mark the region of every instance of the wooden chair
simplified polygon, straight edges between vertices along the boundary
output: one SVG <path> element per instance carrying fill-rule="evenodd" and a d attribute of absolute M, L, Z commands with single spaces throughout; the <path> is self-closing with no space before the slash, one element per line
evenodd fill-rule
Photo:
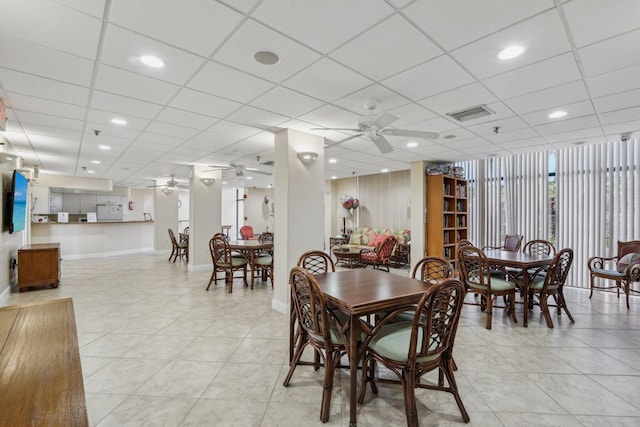
<path fill-rule="evenodd" d="M 260 273 L 263 282 L 267 280 L 268 277 L 271 281 L 272 287 L 273 289 L 273 248 L 261 252 L 256 258 L 255 261 L 255 266 L 256 272 Z M 268 232 L 260 234 L 259 241 L 262 242 L 273 242 L 273 234 Z"/>
<path fill-rule="evenodd" d="M 635 257 L 631 254 L 640 253 L 640 240 L 626 242 L 618 241 L 617 257 L 602 257 L 594 256 L 589 259 L 587 265 L 590 272 L 590 293 L 589 298 L 591 298 L 594 289 L 617 289 L 618 299 L 620 296 L 620 289 L 623 289 L 626 295 L 626 304 L 628 310 L 630 308 L 629 301 L 630 292 L 640 293 L 640 291 L 630 288 L 631 282 L 640 282 L 640 260 L 635 260 L 631 259 L 625 263 L 623 257 Z M 597 278 L 615 281 L 615 286 L 595 286 L 595 280 Z"/>
<path fill-rule="evenodd" d="M 390 258 L 397 241 L 396 236 L 389 235 L 377 246 L 372 250 L 366 249 L 362 249 L 360 253 L 360 260 L 365 269 L 368 265 L 372 265 L 374 269 L 385 268 L 388 273 L 389 271 L 389 266 Z"/>
<path fill-rule="evenodd" d="M 480 305 L 482 310 L 487 312 L 486 325 L 486 329 L 491 329 L 493 309 L 496 300 L 498 296 L 505 296 L 509 305 L 495 307 L 505 308 L 510 312 L 514 323 L 517 323 L 515 312 L 515 294 L 516 286 L 514 282 L 510 281 L 491 275 L 490 266 L 486 257 L 480 249 L 476 247 L 464 247 L 459 249 L 458 254 L 458 259 L 460 263 L 461 277 L 463 282 L 469 291 L 473 292 L 481 297 Z"/>
<path fill-rule="evenodd" d="M 342 322 L 331 309 L 327 307 L 324 297 L 313 275 L 304 269 L 296 266 L 290 271 L 290 284 L 293 296 L 293 302 L 296 315 L 300 321 L 298 323 L 304 332 L 308 343 L 323 360 L 324 370 L 323 390 L 320 419 L 323 423 L 329 420 L 331 398 L 335 371 L 341 358 L 346 354 L 346 349 L 341 335 L 339 331 L 343 326 Z M 300 359 L 304 346 L 298 346 L 295 350 L 295 354 L 288 373 L 283 384 L 286 388 L 289 384 L 293 373 Z"/>
<path fill-rule="evenodd" d="M 174 233 L 170 227 L 168 231 L 172 245 L 172 251 L 170 256 L 168 260 L 171 261 L 172 257 L 174 264 L 178 257 L 184 257 L 188 263 L 188 242 L 178 242 Z"/>
<path fill-rule="evenodd" d="M 495 249 L 514 252 L 518 252 L 520 250 L 523 238 L 523 235 L 510 234 L 506 234 L 504 242 L 502 246 L 485 246 L 481 249 L 484 251 L 486 249 Z"/>
<path fill-rule="evenodd" d="M 434 284 L 448 278 L 455 277 L 456 273 L 451 263 L 444 258 L 433 256 L 428 256 L 418 261 L 414 267 L 412 274 L 413 278 L 417 279 L 429 284 Z"/>
<path fill-rule="evenodd" d="M 210 240 L 209 245 L 213 266 L 213 271 L 206 289 L 208 291 L 213 281 L 217 284 L 218 278 L 218 272 L 225 272 L 225 280 L 228 286 L 228 292 L 232 293 L 233 282 L 234 278 L 234 272 L 242 270 L 245 286 L 248 286 L 247 279 L 247 269 L 248 261 L 243 257 L 236 257 L 232 256 L 232 252 L 228 242 L 225 236 L 219 235 L 222 233 L 218 233 Z"/>
<path fill-rule="evenodd" d="M 290 344 L 289 353 L 289 360 L 292 371 L 295 370 L 295 366 L 300 365 L 311 365 L 317 370 L 321 365 L 319 354 L 314 351 L 314 362 L 309 362 L 303 361 L 299 358 L 295 364 L 293 364 L 295 350 L 299 348 L 301 352 L 309 344 L 305 330 L 299 324 L 293 301 L 294 295 L 291 291 L 290 308 L 290 333 L 289 340 Z M 297 266 L 302 268 L 314 275 L 330 272 L 335 272 L 335 265 L 330 255 L 320 250 L 311 250 L 302 254 L 297 261 Z"/>
<path fill-rule="evenodd" d="M 554 256 L 556 252 L 555 246 L 550 242 L 546 240 L 536 239 L 537 240 L 532 240 L 526 243 L 522 250 L 523 253 L 533 255 L 549 255 Z M 520 287 L 520 280 L 524 274 L 522 270 L 506 268 L 507 276 L 516 281 L 518 286 Z M 539 275 L 544 275 L 544 273 L 548 267 L 540 267 L 533 270 L 529 270 L 528 273 L 530 278 L 534 278 Z"/>
<path fill-rule="evenodd" d="M 367 383 L 371 384 L 372 392 L 377 395 L 377 383 L 387 383 L 402 384 L 404 391 L 404 398 L 407 426 L 414 427 L 419 426 L 415 392 L 416 387 L 449 392 L 453 395 L 465 423 L 471 421 L 460 397 L 454 375 L 454 366 L 452 352 L 465 292 L 463 284 L 457 279 L 447 279 L 428 288 L 417 305 L 404 306 L 389 312 L 386 316 L 379 320 L 364 341 L 365 355 L 362 372 L 362 384 L 359 399 L 360 404 L 364 401 Z M 398 376 L 399 380 L 375 377 L 377 362 Z M 393 322 L 394 317 L 410 308 L 415 312 L 410 322 Z M 439 369 L 438 384 L 421 381 L 422 375 L 437 369 Z M 445 386 L 443 374 L 448 385 Z"/>
<path fill-rule="evenodd" d="M 573 250 L 566 248 L 556 254 L 545 275 L 538 276 L 529 284 L 529 290 L 530 300 L 537 296 L 538 303 L 545 318 L 546 323 L 549 328 L 553 328 L 553 322 L 552 322 L 547 301 L 549 296 L 553 296 L 557 307 L 557 314 L 560 315 L 563 308 L 572 323 L 575 321 L 567 307 L 563 292 L 563 287 L 573 260 Z"/>

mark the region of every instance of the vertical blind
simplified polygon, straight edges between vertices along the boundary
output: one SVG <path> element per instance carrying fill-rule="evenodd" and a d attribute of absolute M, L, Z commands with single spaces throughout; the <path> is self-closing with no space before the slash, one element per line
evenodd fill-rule
<path fill-rule="evenodd" d="M 409 210 L 410 202 L 410 170 L 363 176 L 358 178 L 358 196 L 360 204 L 359 213 L 360 225 L 378 228 L 410 228 Z"/>
<path fill-rule="evenodd" d="M 618 241 L 640 240 L 640 141 L 634 140 L 568 148 L 552 152 L 541 152 L 461 163 L 466 170 L 469 183 L 469 239 L 477 246 L 502 244 L 505 234 L 522 234 L 525 242 L 535 239 L 551 240 L 558 249 L 568 247 L 574 249 L 574 260 L 567 282 L 568 286 L 589 288 L 587 261 L 591 256 L 616 256 Z M 551 163 L 556 157 L 555 169 Z"/>

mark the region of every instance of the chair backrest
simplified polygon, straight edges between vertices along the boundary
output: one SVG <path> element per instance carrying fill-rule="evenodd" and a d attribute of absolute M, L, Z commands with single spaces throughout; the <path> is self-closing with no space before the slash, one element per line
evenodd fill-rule
<path fill-rule="evenodd" d="M 462 239 L 457 242 L 458 249 L 462 247 L 470 246 L 474 246 L 471 241 L 470 241 L 466 239 Z"/>
<path fill-rule="evenodd" d="M 376 249 L 378 256 L 378 260 L 381 262 L 388 262 L 392 253 L 393 249 L 397 242 L 396 236 L 390 235 L 384 238 L 384 239 Z"/>
<path fill-rule="evenodd" d="M 231 265 L 232 261 L 231 259 L 232 257 L 231 250 L 228 242 L 226 236 L 220 235 L 223 233 L 216 233 L 209 242 L 209 246 L 212 259 L 212 262 L 217 265 L 220 264 L 227 264 Z"/>
<path fill-rule="evenodd" d="M 225 239 L 227 241 L 229 241 L 229 237 L 225 234 L 220 232 L 216 233 L 215 233 L 213 237 L 221 237 Z"/>
<path fill-rule="evenodd" d="M 413 321 L 408 357 L 408 364 L 416 364 L 416 361 L 422 358 L 431 358 L 450 350 L 453 346 L 462 307 L 466 292 L 464 286 L 460 280 L 451 278 L 432 286 L 425 292 L 417 306 Z"/>
<path fill-rule="evenodd" d="M 417 262 L 413 270 L 412 275 L 413 278 L 420 280 L 429 284 L 433 284 L 438 283 L 450 277 L 454 277 L 455 273 L 453 267 L 450 262 L 443 258 L 434 256 L 428 256 Z"/>
<path fill-rule="evenodd" d="M 313 275 L 301 267 L 295 266 L 290 272 L 290 284 L 294 309 L 296 313 L 299 324 L 307 333 L 310 339 L 314 339 L 318 341 L 317 337 L 322 336 L 325 343 L 330 342 L 330 333 L 325 299 Z"/>
<path fill-rule="evenodd" d="M 315 274 L 331 272 L 335 272 L 335 266 L 334 262 L 328 254 L 320 250 L 311 250 L 302 254 L 297 261 L 297 266 L 307 270 L 310 274 Z"/>
<path fill-rule="evenodd" d="M 573 260 L 573 251 L 569 248 L 565 248 L 558 252 L 554 257 L 548 269 L 545 277 L 545 281 L 543 286 L 543 290 L 550 288 L 561 288 L 564 284 Z"/>
<path fill-rule="evenodd" d="M 274 238 L 273 233 L 269 232 L 263 232 L 259 237 L 259 241 L 264 242 L 273 242 L 274 240 Z"/>
<path fill-rule="evenodd" d="M 534 255 L 549 255 L 553 256 L 556 254 L 556 250 L 553 244 L 546 240 L 532 240 L 527 242 L 523 249 L 523 253 Z"/>
<path fill-rule="evenodd" d="M 458 252 L 458 258 L 460 266 L 461 279 L 467 288 L 477 289 L 478 288 L 488 288 L 490 292 L 490 282 L 489 267 L 487 259 L 483 252 L 477 247 L 471 246 L 460 248 Z"/>
<path fill-rule="evenodd" d="M 172 229 L 170 228 L 169 227 L 168 231 L 172 245 L 175 247 L 177 246 L 177 241 L 174 233 Z"/>
<path fill-rule="evenodd" d="M 631 253 L 640 253 L 640 240 L 636 240 L 627 242 L 618 241 L 618 259 L 622 258 L 625 255 Z"/>
<path fill-rule="evenodd" d="M 505 234 L 505 239 L 503 247 L 503 250 L 515 252 L 519 251 L 522 243 L 523 237 L 522 235 L 511 235 L 507 234 L 506 236 Z"/>
<path fill-rule="evenodd" d="M 252 227 L 247 225 L 245 225 L 240 228 L 240 234 L 243 240 L 247 240 L 253 238 L 254 236 L 254 232 Z"/>
<path fill-rule="evenodd" d="M 190 227 L 185 227 L 182 233 L 183 234 L 188 235 L 190 230 Z"/>

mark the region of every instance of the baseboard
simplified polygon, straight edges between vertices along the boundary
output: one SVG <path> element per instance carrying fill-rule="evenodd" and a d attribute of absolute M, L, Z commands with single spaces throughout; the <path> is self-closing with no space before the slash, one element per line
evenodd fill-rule
<path fill-rule="evenodd" d="M 274 299 L 272 299 L 272 309 L 276 311 L 284 314 L 288 314 L 289 312 L 289 306 L 287 302 L 283 302 L 283 301 L 278 300 Z"/>
<path fill-rule="evenodd" d="M 213 265 L 210 263 L 198 265 L 192 265 L 190 262 L 188 266 L 188 271 L 195 271 L 193 272 L 200 271 L 212 271 Z"/>

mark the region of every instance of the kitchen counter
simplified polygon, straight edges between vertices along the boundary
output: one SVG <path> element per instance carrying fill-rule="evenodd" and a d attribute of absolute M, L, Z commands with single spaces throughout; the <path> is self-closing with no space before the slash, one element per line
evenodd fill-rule
<path fill-rule="evenodd" d="M 102 257 L 124 255 L 135 253 L 154 252 L 154 231 L 155 227 L 153 221 L 107 221 L 105 222 L 71 222 L 67 223 L 49 222 L 35 222 L 31 224 L 31 243 L 39 243 L 60 242 L 62 259 L 98 258 Z"/>

